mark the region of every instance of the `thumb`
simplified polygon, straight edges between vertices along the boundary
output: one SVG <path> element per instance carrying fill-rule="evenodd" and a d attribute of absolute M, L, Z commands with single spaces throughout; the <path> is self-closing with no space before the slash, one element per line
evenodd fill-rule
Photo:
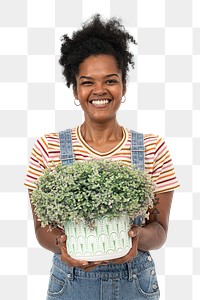
<path fill-rule="evenodd" d="M 138 235 L 139 237 L 140 232 L 139 228 L 135 227 L 133 228 L 132 228 L 128 231 L 128 235 L 133 238 L 137 237 Z"/>
<path fill-rule="evenodd" d="M 60 239 L 61 243 L 66 242 L 67 238 L 65 234 L 62 234 L 60 237 Z"/>

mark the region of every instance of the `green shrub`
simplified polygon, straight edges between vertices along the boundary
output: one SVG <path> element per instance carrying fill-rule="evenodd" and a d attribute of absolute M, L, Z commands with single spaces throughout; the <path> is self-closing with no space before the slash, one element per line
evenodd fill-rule
<path fill-rule="evenodd" d="M 37 187 L 32 193 L 31 200 L 35 208 L 35 212 L 41 222 L 42 227 L 48 225 L 52 228 L 58 225 L 63 227 L 67 220 L 77 222 L 83 220 L 91 229 L 94 224 L 95 220 L 106 216 L 110 218 L 118 217 L 126 212 L 132 219 L 140 215 L 145 216 L 147 212 L 148 208 L 152 206 L 154 186 L 149 175 L 133 166 L 126 166 L 121 162 L 116 162 L 109 160 L 90 160 L 82 162 L 75 162 L 70 165 L 59 165 L 52 169 L 52 167 L 47 168 L 37 182 Z"/>

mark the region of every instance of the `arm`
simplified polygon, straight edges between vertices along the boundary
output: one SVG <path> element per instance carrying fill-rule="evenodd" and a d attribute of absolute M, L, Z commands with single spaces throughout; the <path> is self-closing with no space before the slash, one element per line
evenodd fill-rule
<path fill-rule="evenodd" d="M 88 271 L 89 271 L 99 264 L 103 264 L 105 262 L 98 262 L 90 263 L 86 261 L 82 260 L 76 260 L 69 256 L 67 252 L 66 245 L 66 236 L 62 230 L 58 228 L 56 228 L 51 231 L 50 232 L 48 226 L 44 227 L 41 227 L 41 223 L 38 219 L 34 211 L 34 207 L 31 203 L 32 212 L 36 237 L 40 245 L 48 250 L 49 250 L 55 253 L 61 253 L 61 260 L 68 264 L 69 266 L 82 268 L 83 270 Z M 31 200 L 31 190 L 29 190 L 29 197 Z M 56 239 L 58 236 L 58 245 L 56 245 Z"/>
<path fill-rule="evenodd" d="M 129 234 L 132 238 L 132 247 L 128 254 L 124 257 L 117 259 L 111 261 L 114 263 L 123 263 L 129 261 L 134 257 L 135 257 L 137 253 L 137 249 L 144 251 L 147 251 L 160 248 L 165 242 L 167 237 L 169 218 L 170 211 L 173 195 L 173 191 L 169 191 L 171 192 L 162 193 L 155 195 L 154 201 L 153 208 L 149 210 L 150 215 L 146 225 L 143 227 L 133 225 L 131 231 L 130 229 Z"/>
<path fill-rule="evenodd" d="M 62 235 L 62 230 L 58 228 L 56 228 L 51 231 L 49 231 L 48 226 L 44 227 L 41 227 L 41 223 L 38 219 L 34 211 L 34 208 L 32 204 L 31 205 L 33 218 L 35 231 L 35 234 L 38 241 L 41 246 L 55 253 L 59 253 L 61 252 L 60 249 L 56 243 L 56 237 Z M 29 188 L 29 197 L 31 200 L 31 191 Z"/>
<path fill-rule="evenodd" d="M 153 208 L 149 210 L 150 216 L 146 226 L 142 227 L 141 228 L 140 236 L 139 238 L 138 249 L 145 251 L 156 249 L 160 248 L 165 242 L 167 237 L 169 218 L 170 211 L 172 199 L 173 197 L 173 191 L 169 191 L 171 192 L 162 193 L 155 195 L 155 197 L 153 203 Z"/>
<path fill-rule="evenodd" d="M 167 235 L 169 218 L 170 211 L 173 194 L 173 191 L 168 192 L 155 195 L 153 208 L 149 211 L 150 215 L 147 223 L 145 227 L 133 226 L 129 233 L 132 238 L 132 247 L 128 254 L 123 257 L 118 259 L 112 260 L 113 263 L 123 263 L 129 261 L 137 255 L 137 249 L 144 251 L 156 249 L 161 247 L 165 243 Z M 100 264 L 104 264 L 106 262 L 101 262 L 89 263 L 85 261 L 80 261 L 73 259 L 68 255 L 67 250 L 65 245 L 66 237 L 63 233 L 61 229 L 53 229 L 52 231 L 48 231 L 48 227 L 41 228 L 41 222 L 37 220 L 37 216 L 35 214 L 32 206 L 33 215 L 36 237 L 41 246 L 55 253 L 61 253 L 61 259 L 71 266 L 79 267 L 87 271 L 91 270 L 96 266 Z M 55 243 L 57 235 L 62 236 L 57 247 Z M 31 191 L 29 191 L 29 195 L 31 195 Z"/>

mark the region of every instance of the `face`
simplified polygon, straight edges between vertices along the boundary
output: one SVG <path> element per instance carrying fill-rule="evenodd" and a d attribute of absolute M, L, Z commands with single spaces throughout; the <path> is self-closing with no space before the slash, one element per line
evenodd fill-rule
<path fill-rule="evenodd" d="M 108 120 L 116 118 L 116 113 L 121 103 L 122 96 L 125 94 L 125 87 L 122 81 L 122 73 L 117 66 L 115 58 L 111 55 L 98 55 L 96 56 L 91 56 L 87 58 L 80 64 L 79 68 L 79 72 L 76 76 L 76 88 L 74 88 L 74 94 L 75 98 L 79 100 L 87 120 L 98 122 L 104 122 Z"/>

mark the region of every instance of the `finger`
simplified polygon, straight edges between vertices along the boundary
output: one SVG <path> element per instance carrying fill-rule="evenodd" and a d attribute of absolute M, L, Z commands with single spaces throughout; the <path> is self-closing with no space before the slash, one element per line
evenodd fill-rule
<path fill-rule="evenodd" d="M 68 254 L 66 244 L 67 236 L 63 234 L 60 238 L 59 241 L 61 252 L 61 260 L 65 262 L 71 267 L 78 267 L 85 270 L 86 269 L 88 270 L 93 268 L 97 266 L 98 265 L 100 265 L 102 261 L 89 262 L 85 260 L 78 260 L 74 259 Z"/>
<path fill-rule="evenodd" d="M 108 265 L 110 261 L 103 261 L 102 260 L 101 265 Z"/>
<path fill-rule="evenodd" d="M 95 267 L 101 264 L 101 261 L 95 261 L 93 262 L 87 262 L 88 264 L 82 267 L 84 268 Z"/>
<path fill-rule="evenodd" d="M 81 268 L 85 268 L 90 265 L 89 264 L 87 261 L 82 260 L 78 260 L 74 259 L 67 254 L 67 255 L 64 256 L 62 260 L 67 263 L 68 266 L 73 267 Z"/>
<path fill-rule="evenodd" d="M 92 265 L 92 266 L 82 268 L 81 266 L 81 268 L 83 271 L 88 272 L 92 270 L 96 267 L 96 265 Z"/>
<path fill-rule="evenodd" d="M 61 249 L 61 247 L 66 247 L 66 244 L 67 236 L 63 234 L 62 236 L 61 234 L 61 236 L 57 238 L 58 245 Z"/>
<path fill-rule="evenodd" d="M 87 272 L 102 264 L 102 262 L 91 262 L 87 265 L 89 266 L 87 266 L 82 267 L 80 268 Z"/>
<path fill-rule="evenodd" d="M 135 226 L 131 227 L 132 228 L 128 231 L 128 235 L 133 238 L 139 237 L 141 231 L 139 227 L 138 226 Z"/>
<path fill-rule="evenodd" d="M 66 244 L 67 236 L 65 235 L 61 235 L 59 239 L 60 244 Z"/>
<path fill-rule="evenodd" d="M 62 246 L 64 247 L 61 247 L 61 260 L 66 263 L 67 263 L 68 266 L 73 267 L 81 267 L 88 266 L 89 264 L 89 262 L 85 260 L 78 260 L 71 257 L 68 253 L 66 247 Z"/>
<path fill-rule="evenodd" d="M 63 255 L 64 260 L 68 263 L 67 264 L 74 267 L 87 266 L 89 265 L 89 262 L 85 260 L 79 260 L 72 258 L 66 251 Z"/>

